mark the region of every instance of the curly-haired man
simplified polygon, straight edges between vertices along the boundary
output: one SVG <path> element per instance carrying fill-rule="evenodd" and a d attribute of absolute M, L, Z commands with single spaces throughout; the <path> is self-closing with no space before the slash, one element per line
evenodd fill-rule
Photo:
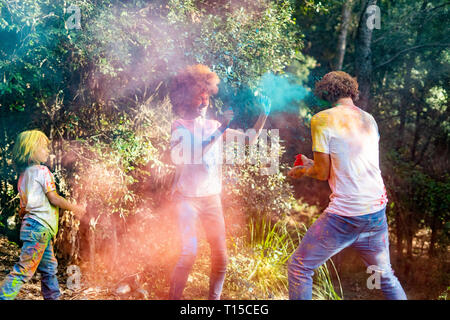
<path fill-rule="evenodd" d="M 209 105 L 210 96 L 217 93 L 219 80 L 218 76 L 206 66 L 202 65 L 188 66 L 173 79 L 170 91 L 170 97 L 174 111 L 181 117 L 172 123 L 171 151 L 172 160 L 176 165 L 176 176 L 173 188 L 173 196 L 178 216 L 178 222 L 181 235 L 182 248 L 180 257 L 174 269 L 171 279 L 169 299 L 174 300 L 181 299 L 188 277 L 195 260 L 197 252 L 197 245 L 196 222 L 200 220 L 204 228 L 211 250 L 211 266 L 209 299 L 214 300 L 220 299 L 221 293 L 226 271 L 227 257 L 225 238 L 225 227 L 220 196 L 221 192 L 221 169 L 222 155 L 219 141 L 227 134 L 238 136 L 244 134 L 239 131 L 227 128 L 233 116 L 233 110 L 224 111 L 224 123 L 210 119 L 206 119 L 206 112 Z M 250 143 L 255 142 L 263 127 L 267 118 L 267 114 L 262 114 L 258 119 L 254 127 L 256 134 L 250 139 Z"/>
<path fill-rule="evenodd" d="M 365 263 L 380 278 L 380 288 L 387 299 L 406 299 L 405 293 L 391 267 L 389 253 L 388 230 L 385 212 L 387 201 L 386 191 L 379 167 L 379 137 L 378 128 L 373 116 L 354 105 L 353 101 L 358 95 L 358 82 L 346 73 L 341 71 L 327 73 L 315 86 L 315 95 L 332 104 L 332 108 L 322 111 L 313 116 L 311 120 L 311 130 L 313 143 L 314 161 L 302 156 L 304 165 L 290 169 L 289 176 L 296 178 L 307 176 L 320 180 L 328 180 L 331 191 L 330 203 L 319 218 L 308 230 L 290 261 L 288 269 L 289 293 L 290 299 L 312 299 L 312 277 L 315 269 L 344 248 L 351 246 L 357 250 Z"/>

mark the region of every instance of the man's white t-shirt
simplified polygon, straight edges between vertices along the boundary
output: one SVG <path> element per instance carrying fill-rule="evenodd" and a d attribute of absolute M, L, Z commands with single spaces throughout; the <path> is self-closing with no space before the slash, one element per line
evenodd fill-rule
<path fill-rule="evenodd" d="M 211 136 L 221 125 L 219 121 L 200 118 L 191 120 L 179 119 L 173 122 L 172 127 L 171 145 L 172 147 L 172 160 L 176 165 L 176 176 L 173 187 L 173 192 L 177 192 L 187 197 L 202 197 L 221 194 L 222 185 L 222 148 L 220 141 L 216 141 L 202 157 L 202 142 L 211 138 Z"/>
<path fill-rule="evenodd" d="M 330 175 L 328 182 L 332 192 L 329 205 L 325 211 L 344 216 L 358 216 L 377 212 L 384 208 L 388 201 L 386 191 L 379 167 L 379 136 L 377 124 L 373 116 L 357 107 L 339 106 L 317 113 L 311 120 L 311 128 L 313 144 L 313 151 L 329 154 L 331 159 Z"/>
<path fill-rule="evenodd" d="M 20 200 L 20 205 L 26 212 L 24 219 L 29 218 L 33 219 L 50 229 L 52 236 L 56 235 L 58 228 L 59 208 L 50 203 L 46 195 L 49 191 L 56 191 L 55 179 L 53 175 L 47 167 L 43 165 L 33 165 L 26 168 L 24 172 L 20 175 L 18 183 L 18 188 Z"/>

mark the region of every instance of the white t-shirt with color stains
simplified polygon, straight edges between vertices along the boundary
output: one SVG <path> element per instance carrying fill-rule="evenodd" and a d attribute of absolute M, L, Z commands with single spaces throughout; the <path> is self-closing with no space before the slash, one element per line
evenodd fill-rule
<path fill-rule="evenodd" d="M 47 167 L 43 165 L 32 165 L 25 169 L 25 171 L 20 175 L 18 183 L 18 188 L 20 199 L 20 206 L 25 209 L 26 213 L 24 219 L 32 218 L 50 229 L 52 236 L 57 235 L 58 227 L 59 208 L 52 205 L 47 198 L 46 193 L 52 191 L 56 191 L 55 179 L 53 175 Z"/>
<path fill-rule="evenodd" d="M 373 116 L 357 107 L 338 106 L 318 113 L 311 118 L 311 128 L 313 144 L 313 151 L 329 154 L 331 159 L 330 174 L 328 182 L 332 192 L 329 205 L 325 211 L 344 216 L 356 216 L 374 213 L 384 208 L 388 201 L 386 191 L 379 167 L 379 136 L 377 124 Z"/>
<path fill-rule="evenodd" d="M 220 139 L 215 142 L 202 156 L 202 142 L 212 138 L 211 137 L 221 125 L 219 121 L 207 119 L 198 118 L 193 120 L 179 119 L 174 121 L 172 125 L 172 134 L 171 138 L 172 154 L 172 160 L 176 165 L 176 176 L 173 187 L 173 193 L 177 192 L 187 197 L 202 197 L 221 194 L 222 185 L 222 146 Z"/>

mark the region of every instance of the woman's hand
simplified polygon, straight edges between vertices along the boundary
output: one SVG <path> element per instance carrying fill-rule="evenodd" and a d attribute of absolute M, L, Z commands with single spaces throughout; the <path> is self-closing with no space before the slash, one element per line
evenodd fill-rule
<path fill-rule="evenodd" d="M 226 110 L 223 114 L 223 116 L 224 120 L 222 124 L 224 124 L 228 125 L 230 123 L 234 116 L 234 113 L 231 107 L 230 108 Z"/>
<path fill-rule="evenodd" d="M 261 95 L 260 95 L 259 99 L 262 106 L 264 110 L 264 113 L 267 117 L 270 113 L 271 109 L 271 100 L 267 96 Z"/>

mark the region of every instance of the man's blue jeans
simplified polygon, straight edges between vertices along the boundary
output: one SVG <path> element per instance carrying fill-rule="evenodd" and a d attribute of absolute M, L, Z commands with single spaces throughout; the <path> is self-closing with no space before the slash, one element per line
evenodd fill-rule
<path fill-rule="evenodd" d="M 391 267 L 389 253 L 388 228 L 384 209 L 375 213 L 353 217 L 346 217 L 324 212 L 307 231 L 298 248 L 291 258 L 288 267 L 289 297 L 292 300 L 312 299 L 312 278 L 314 271 L 331 257 L 343 249 L 350 246 L 357 250 L 361 256 L 366 266 L 371 266 L 381 274 L 380 287 L 386 299 L 407 300 L 406 295 Z"/>
<path fill-rule="evenodd" d="M 225 277 L 227 262 L 228 262 L 225 238 L 225 227 L 220 196 L 216 195 L 205 197 L 187 197 L 177 196 L 176 201 L 176 210 L 178 214 L 179 229 L 181 233 L 182 251 L 179 259 L 175 267 L 172 275 L 169 296 L 169 300 L 177 300 L 181 299 L 188 277 L 196 258 L 197 250 L 197 239 L 196 224 L 198 219 L 202 222 L 211 250 L 211 267 L 209 297 L 210 300 L 219 300 L 220 298 Z"/>
<path fill-rule="evenodd" d="M 0 287 L 0 300 L 14 300 L 23 284 L 30 280 L 36 271 L 41 272 L 41 289 L 44 299 L 49 300 L 58 300 L 60 293 L 57 277 L 57 261 L 53 252 L 52 239 L 49 229 L 29 217 L 23 221 L 20 233 L 20 238 L 23 242 L 19 262 L 14 265 L 13 269 L 6 277 Z"/>

